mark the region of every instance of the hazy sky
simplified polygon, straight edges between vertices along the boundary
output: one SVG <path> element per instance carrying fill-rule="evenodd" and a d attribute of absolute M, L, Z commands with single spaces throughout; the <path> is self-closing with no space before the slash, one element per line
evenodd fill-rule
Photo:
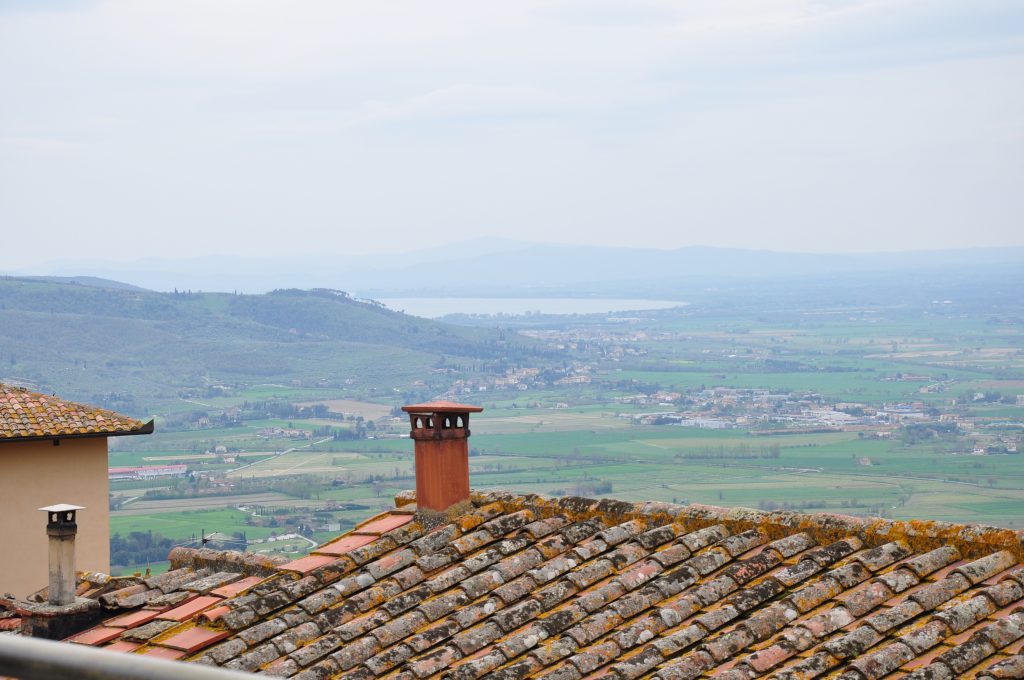
<path fill-rule="evenodd" d="M 48 260 L 237 255 L 403 251 L 486 235 L 536 241 L 670 248 L 696 244 L 808 251 L 858 251 L 1024 244 L 1024 4 L 1018 0 L 592 0 L 285 2 L 199 0 L 66 2 L 0 0 L 0 269 L 25 270 Z"/>

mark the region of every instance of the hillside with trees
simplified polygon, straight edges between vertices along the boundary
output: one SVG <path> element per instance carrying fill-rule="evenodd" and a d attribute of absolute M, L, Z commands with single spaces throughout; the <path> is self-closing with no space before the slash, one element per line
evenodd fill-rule
<path fill-rule="evenodd" d="M 151 412 L 158 403 L 222 384 L 277 384 L 329 387 L 346 386 L 365 395 L 407 388 L 415 381 L 430 377 L 436 367 L 450 361 L 482 371 L 500 368 L 510 358 L 541 353 L 534 342 L 516 334 L 488 328 L 466 328 L 406 315 L 334 290 L 279 290 L 263 295 L 177 291 L 169 293 L 0 277 L 0 379 L 142 415 Z"/>

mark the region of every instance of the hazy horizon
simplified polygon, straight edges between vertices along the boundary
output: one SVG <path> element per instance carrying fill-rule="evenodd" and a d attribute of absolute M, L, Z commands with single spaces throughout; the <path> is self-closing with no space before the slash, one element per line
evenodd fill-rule
<path fill-rule="evenodd" d="M 73 259 L 27 267 L 20 271 L 0 269 L 0 275 L 77 278 L 86 284 L 89 277 L 124 283 L 155 291 L 193 290 L 259 294 L 283 288 L 344 290 L 356 296 L 374 298 L 459 298 L 479 296 L 487 298 L 575 298 L 681 300 L 697 287 L 755 280 L 806 284 L 818 278 L 847 277 L 907 276 L 944 279 L 953 276 L 983 277 L 1017 287 L 1024 281 L 1024 247 L 924 250 L 891 252 L 822 254 L 695 246 L 669 250 L 591 246 L 571 246 L 482 238 L 437 248 L 362 257 L 320 253 L 300 256 L 254 257 L 205 255 L 181 258 L 152 256 L 126 261 Z"/>
<path fill-rule="evenodd" d="M 462 0 L 434 3 L 229 2 L 17 1 L 0 4 L 0 74 L 7 90 L 0 114 L 0 271 L 26 272 L 55 261 L 124 261 L 144 258 L 330 256 L 409 252 L 484 237 L 598 246 L 672 249 L 698 245 L 784 252 L 883 252 L 1023 245 L 1024 142 L 1024 6 L 1007 0 L 797 0 L 653 2 L 542 0 L 496 6 Z"/>
<path fill-rule="evenodd" d="M 457 240 L 446 242 L 440 247 L 411 248 L 406 250 L 391 249 L 369 250 L 362 254 L 372 256 L 410 256 L 417 262 L 420 256 L 431 256 L 424 261 L 444 258 L 456 260 L 490 253 L 511 252 L 532 248 L 592 248 L 621 251 L 646 251 L 667 253 L 690 250 L 727 251 L 768 254 L 820 256 L 886 256 L 904 254 L 948 254 L 1007 250 L 1024 252 L 1024 245 L 951 247 L 920 247 L 900 249 L 826 250 L 796 250 L 718 246 L 699 243 L 675 247 L 639 247 L 573 243 L 554 241 L 522 241 L 480 238 L 465 241 Z M 74 258 L 46 260 L 26 267 L 0 268 L 0 275 L 53 276 L 71 275 L 71 267 L 80 266 L 89 267 L 99 265 L 116 264 L 144 266 L 151 263 L 195 262 L 225 259 L 254 262 L 282 257 L 287 259 L 349 257 L 365 263 L 359 254 L 341 252 L 327 253 L 321 251 L 282 256 L 269 253 L 246 255 L 230 252 L 183 253 L 179 256 L 163 256 L 158 254 L 112 253 L 90 258 Z M 465 252 L 460 250 L 464 245 L 471 248 Z"/>

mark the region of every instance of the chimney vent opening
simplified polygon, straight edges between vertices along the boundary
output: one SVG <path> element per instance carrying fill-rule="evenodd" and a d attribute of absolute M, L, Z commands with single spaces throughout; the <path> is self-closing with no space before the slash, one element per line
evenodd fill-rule
<path fill-rule="evenodd" d="M 468 452 L 469 414 L 481 412 L 482 407 L 441 401 L 401 407 L 404 411 L 410 414 L 412 429 L 409 436 L 415 441 L 415 459 L 417 504 L 418 508 L 441 511 L 468 500 L 470 496 Z"/>

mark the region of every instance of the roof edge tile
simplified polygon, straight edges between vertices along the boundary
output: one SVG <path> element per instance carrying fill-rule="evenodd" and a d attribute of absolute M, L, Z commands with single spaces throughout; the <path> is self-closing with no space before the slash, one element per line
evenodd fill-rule
<path fill-rule="evenodd" d="M 664 523 L 679 522 L 690 530 L 721 524 L 736 532 L 757 529 L 765 532 L 770 540 L 785 538 L 796 532 L 805 532 L 823 545 L 855 535 L 871 547 L 890 542 L 902 542 L 916 552 L 925 552 L 944 546 L 954 546 L 964 558 L 982 557 L 1004 549 L 1019 559 L 1024 559 L 1024 531 L 981 525 L 957 524 L 939 521 L 898 520 L 827 513 L 804 513 L 789 511 L 764 511 L 742 507 L 726 508 L 700 504 L 683 505 L 653 501 L 633 503 L 618 500 L 575 497 L 549 498 L 534 494 L 515 494 L 504 492 L 473 492 L 472 503 L 478 506 L 500 503 L 506 513 L 530 508 L 539 519 L 564 514 L 578 521 L 595 517 L 621 522 L 636 518 L 654 519 Z M 406 507 L 416 502 L 414 492 L 402 492 L 395 498 L 397 507 Z"/>

